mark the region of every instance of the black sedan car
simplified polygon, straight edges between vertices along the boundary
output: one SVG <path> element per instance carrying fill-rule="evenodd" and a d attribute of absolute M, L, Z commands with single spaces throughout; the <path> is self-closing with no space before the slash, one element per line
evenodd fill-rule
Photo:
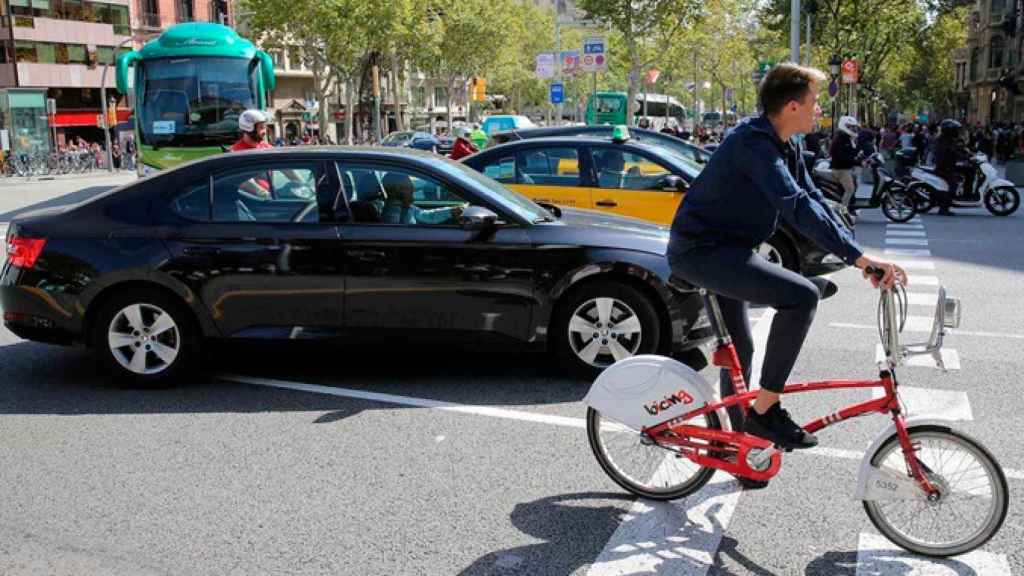
<path fill-rule="evenodd" d="M 524 139 L 489 148 L 466 158 L 462 162 L 537 201 L 597 210 L 640 218 L 661 225 L 670 225 L 687 187 L 700 173 L 702 166 L 659 146 L 630 139 L 618 142 L 612 139 L 577 136 Z M 770 261 L 807 276 L 824 274 L 844 268 L 845 264 L 784 221 L 780 221 L 777 231 L 759 247 L 759 252 Z M 830 201 L 830 205 L 844 220 L 845 225 L 852 230 L 855 222 L 839 204 Z"/>
<path fill-rule="evenodd" d="M 140 383 L 166 381 L 195 366 L 204 339 L 279 338 L 462 338 L 544 344 L 568 367 L 589 377 L 620 358 L 643 353 L 675 353 L 691 359 L 710 335 L 698 296 L 669 287 L 665 228 L 637 220 L 572 209 L 545 208 L 465 166 L 422 152 L 383 148 L 301 147 L 219 155 L 148 177 L 72 207 L 28 214 L 10 223 L 7 240 L 9 255 L 0 272 L 0 295 L 6 327 L 23 338 L 49 343 L 89 345 L 113 374 Z"/>

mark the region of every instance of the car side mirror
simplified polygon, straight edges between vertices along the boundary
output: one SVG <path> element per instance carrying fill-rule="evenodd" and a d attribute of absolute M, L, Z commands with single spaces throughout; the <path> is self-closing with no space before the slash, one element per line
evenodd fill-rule
<path fill-rule="evenodd" d="M 472 231 L 479 231 L 488 229 L 494 227 L 498 219 L 498 215 L 486 207 L 470 205 L 464 209 L 458 219 L 458 223 L 463 230 Z"/>
<path fill-rule="evenodd" d="M 667 175 L 662 182 L 662 189 L 667 191 L 686 192 L 688 188 L 685 180 L 678 176 L 674 175 Z"/>

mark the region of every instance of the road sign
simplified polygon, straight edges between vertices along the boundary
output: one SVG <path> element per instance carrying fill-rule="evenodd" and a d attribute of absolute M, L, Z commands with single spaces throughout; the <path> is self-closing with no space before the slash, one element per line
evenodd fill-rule
<path fill-rule="evenodd" d="M 833 79 L 829 85 L 828 93 L 830 98 L 835 98 L 839 91 L 839 87 L 837 82 Z"/>
<path fill-rule="evenodd" d="M 859 70 L 857 62 L 852 59 L 846 59 L 842 65 L 842 82 L 845 84 L 854 84 L 858 82 Z"/>
<path fill-rule="evenodd" d="M 564 85 L 559 82 L 554 82 L 550 84 L 550 100 L 552 104 L 559 104 L 563 103 L 564 99 Z"/>
<path fill-rule="evenodd" d="M 580 56 L 579 51 L 573 50 L 571 51 L 564 51 L 561 53 L 562 65 L 562 72 L 566 75 L 574 75 L 579 72 L 580 64 Z"/>
<path fill-rule="evenodd" d="M 604 72 L 607 68 L 606 41 L 604 37 L 589 37 L 584 39 L 583 44 L 581 68 L 586 72 Z"/>
<path fill-rule="evenodd" d="M 660 71 L 656 68 L 652 68 L 644 75 L 644 82 L 647 84 L 655 84 L 660 76 Z"/>
<path fill-rule="evenodd" d="M 758 66 L 758 70 L 762 75 L 767 73 L 770 69 L 776 63 L 773 61 L 759 61 Z"/>
<path fill-rule="evenodd" d="M 555 74 L 555 63 L 554 54 L 545 52 L 537 55 L 536 60 L 536 75 L 540 78 L 552 78 Z"/>

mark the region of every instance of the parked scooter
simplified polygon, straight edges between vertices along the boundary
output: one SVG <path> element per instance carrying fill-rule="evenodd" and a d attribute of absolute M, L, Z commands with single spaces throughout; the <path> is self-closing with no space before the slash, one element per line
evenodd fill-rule
<path fill-rule="evenodd" d="M 864 166 L 871 169 L 873 177 L 873 186 L 871 196 L 865 199 L 853 197 L 850 208 L 855 210 L 881 207 L 883 214 L 890 220 L 897 223 L 907 222 L 916 215 L 918 200 L 908 190 L 904 183 L 896 179 L 883 167 L 884 161 L 880 153 L 875 152 L 862 162 Z M 843 188 L 832 174 L 828 159 L 818 160 L 813 173 L 815 184 L 819 186 L 825 196 L 836 201 L 841 201 L 843 194 Z"/>
<path fill-rule="evenodd" d="M 1020 195 L 1015 185 L 1006 179 L 999 178 L 998 173 L 985 154 L 977 153 L 967 161 L 974 171 L 974 180 L 970 190 L 965 190 L 963 185 L 958 185 L 954 193 L 952 207 L 957 208 L 977 207 L 983 205 L 992 214 L 998 216 L 1007 216 L 1014 213 L 1020 206 Z M 948 191 L 947 182 L 930 167 L 917 166 L 911 169 L 909 177 L 905 182 L 908 190 L 917 200 L 917 211 L 923 213 L 935 207 L 935 193 Z"/>

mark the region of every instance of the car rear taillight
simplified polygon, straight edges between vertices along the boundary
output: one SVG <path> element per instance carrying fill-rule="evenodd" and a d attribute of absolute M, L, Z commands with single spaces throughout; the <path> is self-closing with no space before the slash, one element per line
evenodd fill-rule
<path fill-rule="evenodd" d="M 33 268 L 44 247 L 46 240 L 45 238 L 30 238 L 15 236 L 10 236 L 7 240 L 8 259 L 11 265 L 22 268 Z"/>

